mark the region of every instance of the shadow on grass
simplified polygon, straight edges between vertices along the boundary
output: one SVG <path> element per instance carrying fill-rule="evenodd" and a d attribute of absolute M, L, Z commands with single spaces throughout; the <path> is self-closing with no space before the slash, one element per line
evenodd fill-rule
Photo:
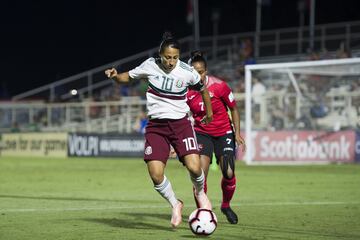
<path fill-rule="evenodd" d="M 149 218 L 155 218 L 159 219 L 166 220 L 170 221 L 171 215 L 170 211 L 168 214 L 150 213 L 136 212 L 138 213 L 132 212 L 133 213 L 127 212 L 126 213 L 122 213 L 120 214 L 125 215 L 129 217 L 132 217 L 137 220 L 141 220 Z"/>
<path fill-rule="evenodd" d="M 238 235 L 225 234 L 221 234 L 221 237 L 218 237 L 216 233 L 215 231 L 215 233 L 209 236 L 200 236 L 202 235 L 197 236 L 193 234 L 180 235 L 181 238 L 184 239 L 212 239 L 233 240 L 237 239 L 246 240 L 253 240 L 256 238 L 250 237 L 245 237 Z"/>
<path fill-rule="evenodd" d="M 154 230 L 169 231 L 173 231 L 170 226 L 170 224 L 168 227 L 161 225 L 153 224 L 148 222 L 140 221 L 133 219 L 112 218 L 88 218 L 83 220 L 87 221 L 104 224 L 113 227 L 121 228 L 134 229 L 149 229 Z"/>
<path fill-rule="evenodd" d="M 171 231 L 187 229 L 187 223 L 183 218 L 183 223 L 175 229 L 171 228 L 170 221 L 171 216 L 170 213 L 166 214 L 154 213 L 147 213 L 141 212 L 143 213 L 120 213 L 121 217 L 115 218 L 88 218 L 82 219 L 86 221 L 104 224 L 113 227 L 132 229 L 146 229 L 166 231 Z M 153 224 L 158 223 L 160 224 Z"/>

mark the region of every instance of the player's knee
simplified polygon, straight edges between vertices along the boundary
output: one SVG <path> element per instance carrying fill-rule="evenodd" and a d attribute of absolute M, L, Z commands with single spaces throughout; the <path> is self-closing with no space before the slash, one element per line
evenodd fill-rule
<path fill-rule="evenodd" d="M 187 168 L 189 172 L 191 175 L 191 176 L 195 177 L 199 177 L 202 173 L 202 169 L 201 169 L 200 165 L 194 165 L 196 164 L 188 166 L 187 167 Z"/>
<path fill-rule="evenodd" d="M 234 172 L 232 170 L 228 169 L 228 170 L 225 175 L 224 173 L 223 176 L 227 179 L 232 179 L 234 175 Z"/>
<path fill-rule="evenodd" d="M 223 169 L 222 172 L 223 177 L 227 179 L 232 179 L 234 175 L 233 169 L 232 171 L 229 167 L 228 169 Z"/>
<path fill-rule="evenodd" d="M 235 158 L 233 154 L 224 154 L 222 160 L 221 165 L 222 163 L 221 168 L 223 177 L 227 179 L 231 179 L 234 175 L 235 165 Z"/>
<path fill-rule="evenodd" d="M 154 173 L 150 174 L 150 176 L 154 184 L 154 185 L 158 185 L 162 183 L 164 179 L 164 175 L 159 173 Z"/>
<path fill-rule="evenodd" d="M 202 172 L 200 161 L 199 159 L 187 157 L 184 159 L 184 163 L 186 167 L 192 176 L 200 176 Z"/>

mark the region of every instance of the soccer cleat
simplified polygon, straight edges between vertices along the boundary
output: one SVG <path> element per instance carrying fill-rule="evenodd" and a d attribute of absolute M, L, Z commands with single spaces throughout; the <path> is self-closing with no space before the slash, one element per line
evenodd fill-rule
<path fill-rule="evenodd" d="M 196 197 L 195 188 L 194 186 L 193 189 L 193 194 L 194 198 L 197 208 L 200 208 L 200 205 Z M 204 190 L 206 194 L 207 192 L 207 183 L 205 180 L 204 185 Z"/>
<path fill-rule="evenodd" d="M 171 226 L 175 228 L 176 227 L 182 222 L 182 213 L 183 203 L 182 201 L 178 199 L 178 204 L 174 207 L 172 209 Z"/>
<path fill-rule="evenodd" d="M 235 212 L 229 207 L 227 208 L 221 208 L 222 213 L 225 215 L 227 219 L 230 224 L 237 224 L 238 222 L 238 218 Z"/>
<path fill-rule="evenodd" d="M 205 192 L 203 191 L 199 194 L 198 195 L 195 189 L 195 198 L 198 208 L 202 208 L 210 210 L 212 210 L 212 206 L 210 201 L 207 196 Z"/>

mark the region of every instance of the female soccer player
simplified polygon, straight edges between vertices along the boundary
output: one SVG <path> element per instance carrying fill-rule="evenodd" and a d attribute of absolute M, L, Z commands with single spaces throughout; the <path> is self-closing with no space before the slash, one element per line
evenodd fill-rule
<path fill-rule="evenodd" d="M 221 211 L 226 215 L 228 221 L 232 224 L 236 224 L 238 220 L 236 213 L 230 207 L 230 202 L 236 189 L 235 166 L 235 141 L 238 146 L 242 145 L 242 150 L 245 151 L 245 143 L 240 133 L 240 119 L 235 100 L 231 90 L 225 82 L 216 77 L 207 75 L 207 63 L 201 51 L 193 51 L 189 62 L 200 75 L 206 86 L 210 95 L 213 112 L 213 121 L 207 125 L 201 124 L 201 120 L 206 114 L 203 100 L 197 92 L 190 90 L 187 96 L 188 100 L 188 104 L 193 115 L 194 121 L 194 126 L 200 150 L 201 165 L 205 172 L 205 177 L 207 177 L 209 166 L 212 161 L 213 152 L 215 152 L 217 162 L 220 166 L 222 173 L 222 178 L 221 185 L 223 196 L 221 207 Z M 231 115 L 230 120 L 227 110 L 230 109 Z M 205 192 L 207 191 L 206 186 L 206 178 L 205 181 Z"/>
<path fill-rule="evenodd" d="M 105 71 L 106 76 L 120 83 L 124 83 L 128 82 L 132 79 L 145 78 L 149 81 L 149 87 L 146 94 L 147 102 L 147 108 L 149 121 L 145 131 L 145 142 L 144 159 L 147 165 L 149 174 L 154 184 L 154 189 L 172 205 L 172 212 L 171 223 L 173 227 L 177 227 L 182 221 L 181 213 L 183 206 L 183 202 L 177 199 L 175 194 L 169 181 L 164 174 L 165 167 L 169 156 L 170 145 L 173 146 L 181 162 L 185 165 L 188 170 L 195 189 L 196 200 L 200 203 L 200 207 L 209 209 L 213 208 L 204 190 L 204 173 L 201 167 L 199 156 L 199 151 L 192 125 L 187 114 L 189 110 L 186 100 L 186 96 L 189 86 L 200 93 L 206 109 L 204 116 L 200 121 L 204 124 L 210 123 L 212 119 L 212 112 L 210 98 L 207 89 L 203 84 L 199 74 L 191 67 L 185 63 L 179 60 L 180 52 L 180 46 L 176 39 L 172 37 L 170 33 L 166 32 L 160 45 L 159 50 L 160 59 L 150 58 L 146 60 L 139 66 L 127 72 L 119 73 L 113 68 Z"/>

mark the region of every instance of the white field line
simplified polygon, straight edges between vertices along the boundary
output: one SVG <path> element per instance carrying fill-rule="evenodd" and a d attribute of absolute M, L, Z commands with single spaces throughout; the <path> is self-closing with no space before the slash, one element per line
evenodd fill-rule
<path fill-rule="evenodd" d="M 27 208 L 5 209 L 0 209 L 0 213 L 15 212 L 49 212 L 72 211 L 101 211 L 110 210 L 133 209 L 155 209 L 170 208 L 166 203 L 162 205 L 150 205 L 128 206 L 120 206 L 98 207 L 85 207 L 63 208 Z M 360 202 L 271 202 L 265 203 L 267 202 L 259 203 L 248 203 L 232 204 L 232 206 L 242 207 L 243 206 L 304 206 L 309 205 L 307 206 L 316 205 L 359 205 Z M 212 205 L 218 207 L 221 205 Z"/>

